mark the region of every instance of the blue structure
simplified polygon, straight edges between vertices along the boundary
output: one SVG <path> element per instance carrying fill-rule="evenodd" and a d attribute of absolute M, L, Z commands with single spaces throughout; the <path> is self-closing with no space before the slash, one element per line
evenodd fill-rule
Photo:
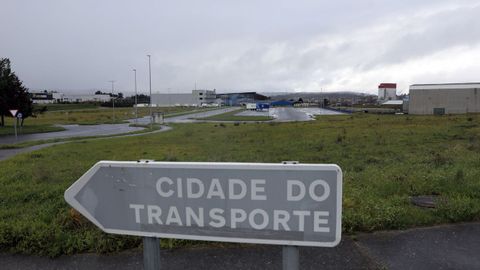
<path fill-rule="evenodd" d="M 284 100 L 279 100 L 281 101 L 275 101 L 270 103 L 270 106 L 275 107 L 282 107 L 293 106 L 293 102 Z"/>
<path fill-rule="evenodd" d="M 257 103 L 256 106 L 256 110 L 260 110 L 269 109 L 270 105 L 271 104 L 265 103 Z"/>
<path fill-rule="evenodd" d="M 237 106 L 242 105 L 248 103 L 254 103 L 261 100 L 266 100 L 269 98 L 266 96 L 262 95 L 255 92 L 240 92 L 238 93 L 231 93 L 217 94 L 217 98 L 220 98 L 225 105 L 230 106 Z"/>

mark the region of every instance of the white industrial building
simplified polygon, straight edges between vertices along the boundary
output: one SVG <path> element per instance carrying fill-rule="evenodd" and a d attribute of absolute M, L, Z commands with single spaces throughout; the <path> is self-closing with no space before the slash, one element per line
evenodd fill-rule
<path fill-rule="evenodd" d="M 62 97 L 62 102 L 73 102 L 77 103 L 86 102 L 109 102 L 111 99 L 110 95 L 106 94 L 83 95 L 69 94 L 63 94 Z"/>
<path fill-rule="evenodd" d="M 397 99 L 396 90 L 397 86 L 396 83 L 381 83 L 378 87 L 378 102 L 381 103 L 382 103 L 389 100 L 395 100 Z"/>
<path fill-rule="evenodd" d="M 74 94 L 67 94 L 61 93 L 54 91 L 48 91 L 44 91 L 36 92 L 30 92 L 30 96 L 34 104 L 42 104 L 63 103 L 73 102 L 77 103 L 86 102 L 93 102 L 98 103 L 105 102 L 109 102 L 111 99 L 110 95 L 106 94 L 89 94 L 91 95 L 86 94 L 82 95 Z"/>
<path fill-rule="evenodd" d="M 30 96 L 32 100 L 32 103 L 37 104 L 47 104 L 58 103 L 62 101 L 62 93 L 60 93 L 53 91 L 42 91 L 38 92 L 30 92 Z"/>
<path fill-rule="evenodd" d="M 410 92 L 408 110 L 408 114 L 459 114 L 480 112 L 480 83 L 447 83 L 445 84 L 415 84 L 410 86 Z"/>
<path fill-rule="evenodd" d="M 204 105 L 212 104 L 216 103 L 216 94 L 215 90 L 192 90 L 192 93 L 164 93 L 152 94 L 152 104 L 159 107 L 170 106 L 200 106 Z"/>

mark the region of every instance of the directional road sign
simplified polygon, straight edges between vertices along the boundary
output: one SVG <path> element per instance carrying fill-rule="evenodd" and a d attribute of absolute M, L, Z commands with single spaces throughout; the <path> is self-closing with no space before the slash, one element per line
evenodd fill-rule
<path fill-rule="evenodd" d="M 150 237 L 170 238 L 248 243 L 332 247 L 340 242 L 341 234 L 342 171 L 337 165 L 325 164 L 213 163 L 100 161 L 89 170 L 65 192 L 65 198 L 68 203 L 105 232 L 109 233 Z"/>

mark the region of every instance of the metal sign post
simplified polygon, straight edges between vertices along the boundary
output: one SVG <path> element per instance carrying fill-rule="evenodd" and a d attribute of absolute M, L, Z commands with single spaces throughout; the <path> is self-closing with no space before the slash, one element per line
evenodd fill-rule
<path fill-rule="evenodd" d="M 15 122 L 16 123 L 21 119 L 23 118 L 23 114 L 21 113 L 17 113 L 17 117 L 15 118 L 17 118 Z M 22 133 L 22 125 L 20 125 L 20 133 Z M 17 131 L 16 133 L 16 140 L 17 138 Z"/>
<path fill-rule="evenodd" d="M 299 268 L 299 250 L 298 246 L 288 246 L 286 245 L 282 247 L 282 269 L 285 270 L 298 270 Z M 300 162 L 296 161 L 283 161 L 282 164 L 297 164 Z"/>
<path fill-rule="evenodd" d="M 340 168 L 335 164 L 260 163 L 160 162 L 101 161 L 96 164 L 71 186 L 65 192 L 65 200 L 74 208 L 105 232 L 125 235 L 144 236 L 144 261 L 146 269 L 160 265 L 159 238 L 166 238 L 260 244 L 283 245 L 283 261 L 284 269 L 298 269 L 299 261 L 298 246 L 333 247 L 340 243 L 341 233 L 342 173 Z"/>
<path fill-rule="evenodd" d="M 14 122 L 14 126 L 15 140 L 19 139 L 17 137 L 17 120 L 15 117 Z"/>
<path fill-rule="evenodd" d="M 296 246 L 283 246 L 282 251 L 282 269 L 287 270 L 298 270 L 299 268 L 299 248 Z"/>
<path fill-rule="evenodd" d="M 15 140 L 17 140 L 17 127 L 16 123 L 17 121 L 16 117 L 18 110 L 9 110 L 12 115 L 14 118 L 14 126 Z"/>
<path fill-rule="evenodd" d="M 143 240 L 143 257 L 144 269 L 147 270 L 156 270 L 160 269 L 161 265 L 160 254 L 160 239 L 155 237 L 144 237 Z"/>

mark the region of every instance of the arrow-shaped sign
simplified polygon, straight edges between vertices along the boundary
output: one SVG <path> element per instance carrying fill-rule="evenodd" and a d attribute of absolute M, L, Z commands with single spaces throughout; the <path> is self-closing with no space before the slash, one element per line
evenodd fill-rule
<path fill-rule="evenodd" d="M 65 199 L 68 203 L 105 232 L 119 234 L 153 237 L 252 243 L 313 246 L 334 246 L 339 243 L 341 235 L 342 174 L 338 165 L 306 164 L 221 163 L 159 162 L 133 162 L 101 161 L 90 169 L 65 192 Z"/>

